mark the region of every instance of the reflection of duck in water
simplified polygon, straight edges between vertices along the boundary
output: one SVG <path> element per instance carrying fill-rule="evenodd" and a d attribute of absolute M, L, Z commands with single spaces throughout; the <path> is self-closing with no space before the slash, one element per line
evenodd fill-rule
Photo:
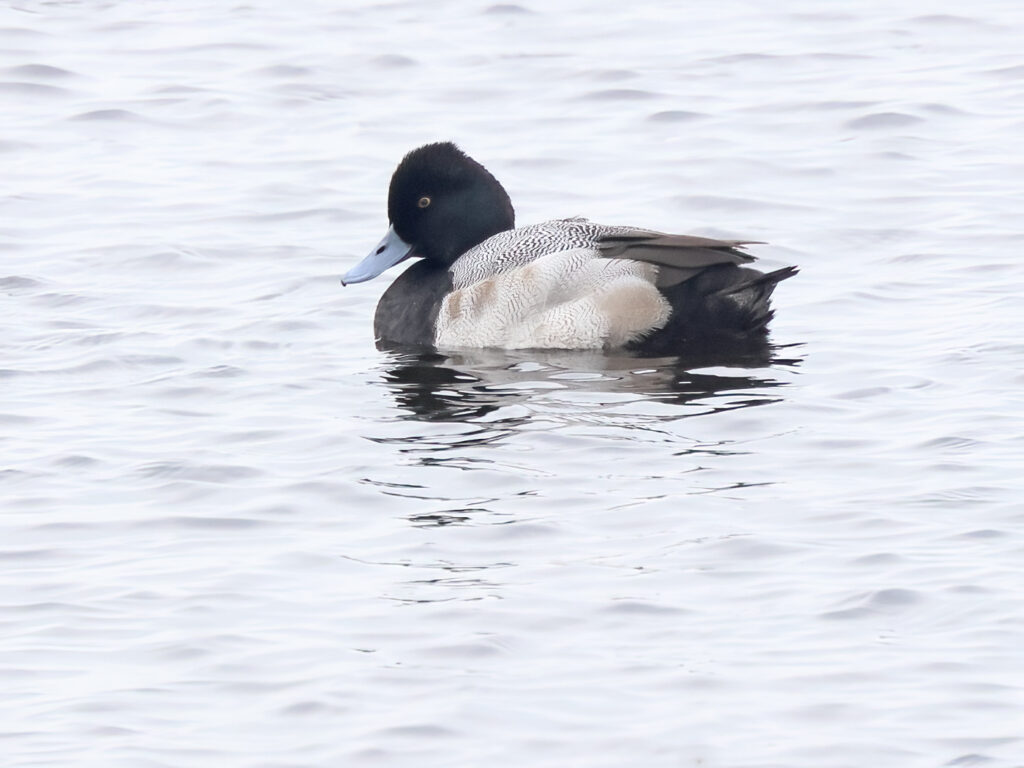
<path fill-rule="evenodd" d="M 379 246 L 342 278 L 345 284 L 366 281 L 411 256 L 423 257 L 391 283 L 377 307 L 374 331 L 382 344 L 440 348 L 627 349 L 655 355 L 743 348 L 766 344 L 767 325 L 773 314 L 768 300 L 776 284 L 796 273 L 795 266 L 764 273 L 743 265 L 755 260 L 740 249 L 744 242 L 665 234 L 627 227 L 597 225 L 581 218 L 557 220 L 515 229 L 513 205 L 500 183 L 482 166 L 448 142 L 417 148 L 405 157 L 392 176 L 387 207 L 391 227 Z"/>
<path fill-rule="evenodd" d="M 395 353 L 394 363 L 384 372 L 384 379 L 400 407 L 410 412 L 415 420 L 469 422 L 508 406 L 561 399 L 575 392 L 632 395 L 635 400 L 694 406 L 690 414 L 674 412 L 669 418 L 764 405 L 778 401 L 778 394 L 767 392 L 785 384 L 777 379 L 748 374 L 740 368 L 735 375 L 690 370 L 695 361 L 677 358 L 653 358 L 570 351 L 531 351 L 528 356 L 496 350 L 476 350 L 454 355 Z M 706 361 L 702 365 L 760 367 L 776 364 L 792 365 L 799 362 L 758 354 Z"/>

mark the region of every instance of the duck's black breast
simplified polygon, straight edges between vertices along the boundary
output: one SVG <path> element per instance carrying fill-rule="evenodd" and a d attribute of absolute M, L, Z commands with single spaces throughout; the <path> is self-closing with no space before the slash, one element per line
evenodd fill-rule
<path fill-rule="evenodd" d="M 424 259 L 414 263 L 393 282 L 382 296 L 377 306 L 374 323 L 375 335 L 378 343 L 400 345 L 433 346 L 437 317 L 444 298 L 452 289 L 451 273 L 446 267 Z"/>

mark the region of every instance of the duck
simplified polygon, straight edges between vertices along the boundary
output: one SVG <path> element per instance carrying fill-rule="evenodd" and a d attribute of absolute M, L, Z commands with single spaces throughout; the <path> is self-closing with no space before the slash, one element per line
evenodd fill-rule
<path fill-rule="evenodd" d="M 773 313 L 769 300 L 776 285 L 799 271 L 794 265 L 766 273 L 745 265 L 756 260 L 744 248 L 756 242 L 671 234 L 636 227 L 598 224 L 581 217 L 557 219 L 515 228 L 515 212 L 508 193 L 492 173 L 450 141 L 422 145 L 405 155 L 391 177 L 387 205 L 389 229 L 377 246 L 341 278 L 342 286 L 369 281 L 402 262 L 413 262 L 390 285 L 379 299 L 374 318 L 374 333 L 379 347 L 449 350 L 497 348 L 502 349 L 618 350 L 654 354 L 680 354 L 690 351 L 710 352 L 764 345 Z"/>

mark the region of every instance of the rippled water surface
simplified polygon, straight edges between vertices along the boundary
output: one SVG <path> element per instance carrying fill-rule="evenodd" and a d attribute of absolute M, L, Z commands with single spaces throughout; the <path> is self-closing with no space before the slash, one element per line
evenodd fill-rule
<path fill-rule="evenodd" d="M 716 766 L 748 768 L 1024 766 L 1024 5 L 1014 2 L 571 3 L 35 2 L 20 0 L 0 10 L 0 722 L 4 766 Z M 799 263 L 803 272 L 777 289 L 774 359 L 649 360 L 598 354 L 489 352 L 418 357 L 375 350 L 371 316 L 386 279 L 342 289 L 337 279 L 384 234 L 386 183 L 402 153 L 426 141 L 452 138 L 487 165 L 510 190 L 521 224 L 561 216 L 768 242 L 754 250 L 767 268 Z"/>

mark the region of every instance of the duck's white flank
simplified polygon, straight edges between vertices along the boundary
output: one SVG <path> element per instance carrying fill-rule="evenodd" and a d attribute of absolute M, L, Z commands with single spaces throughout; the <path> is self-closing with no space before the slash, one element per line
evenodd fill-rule
<path fill-rule="evenodd" d="M 657 266 L 628 260 L 601 258 L 595 249 L 578 248 L 543 256 L 522 267 L 498 274 L 454 290 L 444 299 L 437 318 L 435 343 L 438 348 L 471 347 L 590 349 L 619 346 L 642 337 L 663 326 L 669 318 L 671 307 L 654 285 L 657 275 Z"/>

